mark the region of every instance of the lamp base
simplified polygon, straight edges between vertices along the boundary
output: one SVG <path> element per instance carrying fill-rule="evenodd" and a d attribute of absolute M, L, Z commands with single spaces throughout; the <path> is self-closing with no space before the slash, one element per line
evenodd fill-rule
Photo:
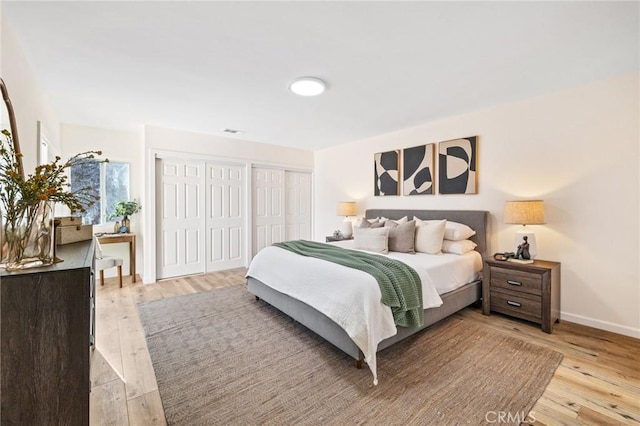
<path fill-rule="evenodd" d="M 518 252 L 518 246 L 522 247 L 525 242 L 524 237 L 527 237 L 527 241 L 529 248 L 528 246 L 529 259 L 534 259 L 537 254 L 537 246 L 535 234 L 536 233 L 524 231 L 518 231 L 515 235 L 514 243 L 515 247 L 515 251 Z"/>
<path fill-rule="evenodd" d="M 340 229 L 343 236 L 343 238 L 351 238 L 352 234 L 353 227 L 352 226 L 352 222 L 347 218 L 346 217 Z"/>

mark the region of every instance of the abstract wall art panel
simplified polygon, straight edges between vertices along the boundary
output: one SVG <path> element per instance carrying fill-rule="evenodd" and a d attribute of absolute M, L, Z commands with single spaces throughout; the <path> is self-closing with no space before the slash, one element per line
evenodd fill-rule
<path fill-rule="evenodd" d="M 477 136 L 447 141 L 439 143 L 439 194 L 476 194 L 478 181 L 477 174 Z"/>
<path fill-rule="evenodd" d="M 391 151 L 374 154 L 374 196 L 399 195 L 399 150 Z"/>
<path fill-rule="evenodd" d="M 403 195 L 419 195 L 434 194 L 434 144 L 427 144 L 409 148 L 403 149 Z"/>

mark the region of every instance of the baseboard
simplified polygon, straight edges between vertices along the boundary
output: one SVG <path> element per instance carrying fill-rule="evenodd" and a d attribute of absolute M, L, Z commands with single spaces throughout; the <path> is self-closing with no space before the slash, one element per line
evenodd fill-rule
<path fill-rule="evenodd" d="M 631 337 L 640 339 L 640 329 L 638 329 L 609 322 L 566 312 L 561 312 L 561 320 L 565 320 L 571 322 L 591 327 L 611 332 Z"/>

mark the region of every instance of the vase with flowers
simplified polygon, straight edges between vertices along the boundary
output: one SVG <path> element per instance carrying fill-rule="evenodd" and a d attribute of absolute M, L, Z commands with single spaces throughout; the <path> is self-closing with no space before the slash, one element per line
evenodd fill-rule
<path fill-rule="evenodd" d="M 0 201 L 2 232 L 0 233 L 1 261 L 9 271 L 54 263 L 54 243 L 53 210 L 54 203 L 61 203 L 68 207 L 72 212 L 83 211 L 100 197 L 94 194 L 90 186 L 71 192 L 66 171 L 73 166 L 96 160 L 96 155 L 101 155 L 101 151 L 89 151 L 78 154 L 63 163 L 58 156 L 52 163 L 37 166 L 34 173 L 25 178 L 22 172 L 21 153 L 16 151 L 10 131 L 2 130 L 3 137 L 0 143 Z"/>
<path fill-rule="evenodd" d="M 136 213 L 140 211 L 142 207 L 138 201 L 134 200 L 130 201 L 121 201 L 115 204 L 113 212 L 108 217 L 109 221 L 116 218 L 122 218 L 121 225 L 118 232 L 126 233 L 130 232 L 130 221 L 129 217 Z"/>

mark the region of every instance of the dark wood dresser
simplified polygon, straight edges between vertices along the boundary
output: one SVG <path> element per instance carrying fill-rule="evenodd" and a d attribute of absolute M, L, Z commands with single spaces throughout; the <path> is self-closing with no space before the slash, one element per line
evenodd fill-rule
<path fill-rule="evenodd" d="M 94 250 L 93 240 L 57 247 L 57 256 L 64 261 L 54 265 L 15 272 L 8 272 L 2 269 L 0 273 L 0 311 L 1 315 L 0 332 L 0 378 L 0 424 L 8 425 L 88 425 L 90 381 L 89 370 L 89 351 L 94 337 L 94 294 L 95 286 L 93 270 Z"/>
<path fill-rule="evenodd" d="M 489 259 L 485 259 L 485 266 L 483 276 L 483 314 L 488 315 L 493 311 L 534 322 L 540 324 L 544 332 L 551 333 L 553 324 L 560 319 L 560 263 L 541 260 L 536 260 L 530 264 L 521 264 L 512 262 Z"/>

